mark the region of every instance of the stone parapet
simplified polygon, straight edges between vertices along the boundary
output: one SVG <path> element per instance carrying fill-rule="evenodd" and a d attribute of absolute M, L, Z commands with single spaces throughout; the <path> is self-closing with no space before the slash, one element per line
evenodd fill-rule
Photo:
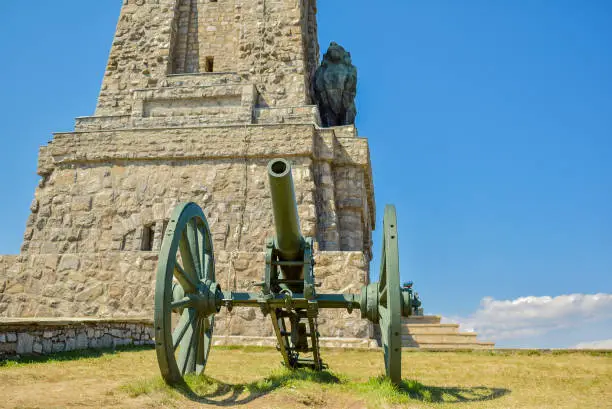
<path fill-rule="evenodd" d="M 108 115 L 106 116 L 84 116 L 75 118 L 75 131 L 80 132 L 84 132 L 99 131 L 119 129 L 132 128 L 132 115 Z"/>
<path fill-rule="evenodd" d="M 53 142 L 42 149 L 39 161 L 39 174 L 44 175 L 50 173 L 56 165 L 121 160 L 135 161 L 140 160 L 199 159 L 292 156 L 308 156 L 315 159 L 328 160 L 337 165 L 355 166 L 364 167 L 369 166 L 369 149 L 367 139 L 363 138 L 347 137 L 334 138 L 334 134 L 317 128 L 310 124 L 258 124 L 253 125 L 235 125 L 173 128 L 169 127 L 148 129 L 142 128 L 115 130 L 99 130 L 59 133 L 54 134 Z M 365 175 L 370 180 L 372 175 Z M 338 131 L 343 131 L 340 126 Z"/>
<path fill-rule="evenodd" d="M 80 132 L 102 131 L 122 129 L 163 128 L 204 127 L 242 124 L 243 125 L 258 124 L 262 125 L 283 123 L 288 124 L 319 125 L 318 109 L 314 106 L 279 108 L 260 108 L 252 109 L 240 106 L 221 108 L 212 107 L 207 108 L 203 115 L 193 115 L 189 112 L 176 115 L 171 111 L 173 115 L 145 117 L 126 115 L 77 117 L 75 121 L 75 131 Z"/>

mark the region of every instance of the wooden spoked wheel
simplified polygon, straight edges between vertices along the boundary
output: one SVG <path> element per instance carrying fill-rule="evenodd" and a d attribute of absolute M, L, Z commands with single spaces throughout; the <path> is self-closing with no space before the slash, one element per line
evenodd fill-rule
<path fill-rule="evenodd" d="M 394 384 L 399 384 L 401 380 L 401 356 L 402 340 L 401 329 L 402 307 L 402 299 L 400 282 L 396 208 L 392 205 L 387 205 L 384 210 L 382 253 L 378 289 L 378 312 L 386 374 Z"/>
<path fill-rule="evenodd" d="M 215 281 L 215 272 L 212 239 L 206 219 L 200 207 L 194 203 L 185 203 L 176 207 L 165 231 L 159 257 L 156 280 L 154 321 L 156 352 L 161 373 L 165 381 L 170 384 L 176 384 L 183 381 L 183 376 L 190 373 L 201 374 L 204 370 L 208 359 L 212 338 L 214 323 L 214 314 L 219 311 L 222 297 L 221 290 Z"/>

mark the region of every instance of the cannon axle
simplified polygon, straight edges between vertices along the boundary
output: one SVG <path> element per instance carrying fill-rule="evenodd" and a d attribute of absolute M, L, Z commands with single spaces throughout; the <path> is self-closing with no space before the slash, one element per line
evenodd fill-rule
<path fill-rule="evenodd" d="M 347 309 L 351 310 L 360 308 L 360 294 L 317 294 L 314 299 L 307 299 L 304 294 L 300 293 L 292 294 L 288 293 L 274 294 L 269 297 L 262 297 L 262 294 L 254 293 L 228 292 L 224 292 L 223 305 L 233 307 L 233 306 L 248 307 L 257 307 L 263 303 L 272 308 L 281 308 L 290 305 L 294 308 L 307 308 L 309 302 L 317 302 L 318 308 L 329 309 Z"/>

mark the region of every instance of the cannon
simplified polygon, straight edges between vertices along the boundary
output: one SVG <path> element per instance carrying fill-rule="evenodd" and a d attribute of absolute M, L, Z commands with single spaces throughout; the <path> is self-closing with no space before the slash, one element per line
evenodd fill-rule
<path fill-rule="evenodd" d="M 265 317 L 270 315 L 284 365 L 289 368 L 310 368 L 321 371 L 326 367 L 321 357 L 317 319 L 320 309 L 346 309 L 349 313 L 358 308 L 362 317 L 380 326 L 381 340 L 387 377 L 397 385 L 401 380 L 401 317 L 413 314 L 421 304 L 418 295 L 412 291 L 412 284 L 400 287 L 397 222 L 395 207 L 391 205 L 384 207 L 382 252 L 379 281 L 364 286 L 359 294 L 318 294 L 314 267 L 313 238 L 301 235 L 290 163 L 283 159 L 274 159 L 268 163 L 267 170 L 269 178 L 276 235 L 265 242 L 265 269 L 262 282 L 256 284 L 261 290 L 255 293 L 224 291 L 215 279 L 215 262 L 212 237 L 203 210 L 193 202 L 180 204 L 174 209 L 163 237 L 156 274 L 154 324 L 156 354 L 163 379 L 170 385 L 182 383 L 186 374 L 202 374 L 206 366 L 212 342 L 215 315 L 223 308 L 246 307 L 259 308 Z"/>

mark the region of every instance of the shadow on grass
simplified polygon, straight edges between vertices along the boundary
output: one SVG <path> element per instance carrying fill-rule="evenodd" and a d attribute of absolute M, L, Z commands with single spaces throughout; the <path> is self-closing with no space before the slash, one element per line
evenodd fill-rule
<path fill-rule="evenodd" d="M 184 383 L 173 388 L 187 398 L 195 402 L 218 406 L 228 406 L 243 405 L 268 394 L 277 389 L 291 386 L 297 383 L 305 382 L 319 384 L 340 384 L 342 380 L 329 371 L 315 371 L 307 369 L 292 370 L 282 369 L 261 380 L 249 383 L 237 384 L 228 384 L 207 376 L 186 376 Z"/>
<path fill-rule="evenodd" d="M 413 381 L 403 381 L 399 389 L 399 393 L 405 393 L 412 399 L 420 400 L 428 402 L 442 402 L 446 403 L 457 402 L 467 402 L 486 401 L 500 398 L 510 393 L 510 390 L 503 388 L 493 388 L 481 386 L 475 387 L 441 387 L 425 386 Z"/>
<path fill-rule="evenodd" d="M 175 398 L 182 396 L 194 402 L 223 407 L 245 405 L 280 388 L 312 389 L 313 385 L 333 385 L 327 392 L 332 393 L 345 393 L 365 399 L 374 407 L 384 406 L 390 404 L 400 404 L 420 402 L 437 403 L 457 403 L 487 401 L 500 398 L 511 392 L 507 389 L 484 387 L 442 387 L 426 386 L 415 381 L 405 380 L 398 387 L 384 377 L 377 377 L 363 383 L 349 381 L 328 371 L 318 372 L 306 369 L 292 370 L 283 369 L 274 372 L 266 378 L 251 383 L 231 384 L 203 375 L 202 376 L 186 375 L 184 383 L 171 387 L 165 384 L 161 378 L 150 379 L 124 386 L 122 389 L 133 397 L 145 394 L 149 395 L 155 392 L 160 392 Z"/>
<path fill-rule="evenodd" d="M 118 346 L 113 348 L 78 350 L 66 352 L 59 352 L 46 355 L 31 355 L 15 357 L 9 357 L 5 359 L 0 359 L 0 368 L 5 367 L 11 367 L 39 363 L 51 363 L 67 361 L 74 361 L 83 359 L 98 358 L 105 356 L 112 355 L 119 352 L 136 352 L 148 350 L 153 350 L 154 346 L 144 345 L 146 346 Z"/>
<path fill-rule="evenodd" d="M 399 386 L 394 385 L 387 378 L 382 377 L 371 378 L 368 382 L 354 386 L 364 395 L 369 395 L 370 399 L 392 403 L 407 403 L 415 400 L 432 403 L 454 403 L 487 401 L 500 398 L 510 393 L 510 390 L 502 388 L 493 388 L 481 386 L 473 387 L 445 387 L 427 386 L 412 380 L 403 380 Z"/>

